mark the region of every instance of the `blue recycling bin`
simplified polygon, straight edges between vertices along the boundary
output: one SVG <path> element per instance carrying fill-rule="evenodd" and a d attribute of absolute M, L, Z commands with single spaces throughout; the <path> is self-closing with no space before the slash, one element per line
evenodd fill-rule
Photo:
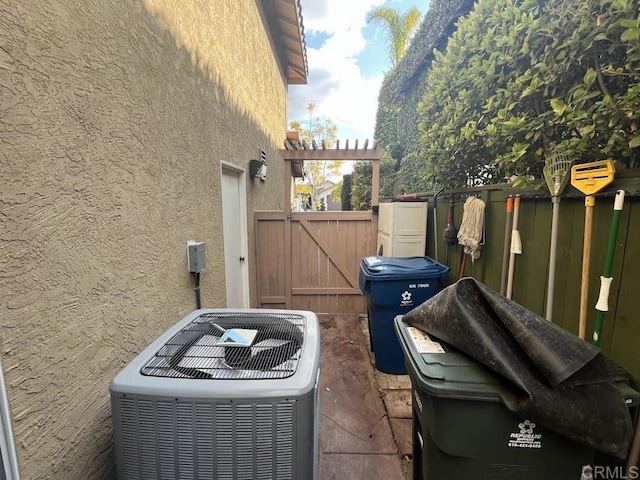
<path fill-rule="evenodd" d="M 448 273 L 449 267 L 441 264 L 428 257 L 392 257 L 376 256 L 363 258 L 360 265 L 359 285 L 361 293 L 367 297 L 367 309 L 371 347 L 375 354 L 376 368 L 382 372 L 394 374 L 406 374 L 403 353 L 394 329 L 393 319 L 398 315 L 403 315 L 424 302 L 440 291 L 442 278 Z"/>

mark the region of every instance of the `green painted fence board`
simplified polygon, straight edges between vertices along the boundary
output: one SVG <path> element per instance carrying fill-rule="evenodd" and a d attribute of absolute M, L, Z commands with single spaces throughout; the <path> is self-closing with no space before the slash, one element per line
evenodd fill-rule
<path fill-rule="evenodd" d="M 560 207 L 556 272 L 553 319 L 555 323 L 577 335 L 578 331 L 580 294 L 584 224 L 584 199 L 569 199 L 561 201 Z M 548 263 L 548 253 L 546 257 Z"/>

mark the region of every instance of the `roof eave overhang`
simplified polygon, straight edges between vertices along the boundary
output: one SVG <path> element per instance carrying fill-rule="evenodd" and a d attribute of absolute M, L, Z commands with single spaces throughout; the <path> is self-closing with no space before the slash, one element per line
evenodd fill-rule
<path fill-rule="evenodd" d="M 308 67 L 304 27 L 300 0 L 269 0 L 264 3 L 271 5 L 270 11 L 273 17 L 272 28 L 274 37 L 277 41 L 283 61 L 287 84 L 307 84 Z"/>

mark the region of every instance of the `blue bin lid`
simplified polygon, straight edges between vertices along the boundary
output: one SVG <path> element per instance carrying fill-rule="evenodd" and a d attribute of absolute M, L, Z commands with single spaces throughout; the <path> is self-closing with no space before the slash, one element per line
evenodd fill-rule
<path fill-rule="evenodd" d="M 428 257 L 395 257 L 373 256 L 371 257 L 364 257 L 361 262 L 361 270 L 366 279 L 373 281 L 410 279 L 419 278 L 431 279 L 440 278 L 449 272 L 449 267 L 443 265 Z"/>
<path fill-rule="evenodd" d="M 449 267 L 443 265 L 428 257 L 363 257 L 360 267 L 369 280 L 393 280 L 409 278 L 440 278 L 449 271 Z"/>

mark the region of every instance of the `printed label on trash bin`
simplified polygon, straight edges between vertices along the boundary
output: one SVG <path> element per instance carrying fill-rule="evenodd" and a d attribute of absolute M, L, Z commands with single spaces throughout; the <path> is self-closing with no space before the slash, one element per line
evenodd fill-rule
<path fill-rule="evenodd" d="M 420 330 L 414 327 L 407 327 L 407 330 L 413 341 L 415 347 L 418 353 L 445 353 L 445 350 L 439 342 L 433 340 L 427 333 Z"/>
<path fill-rule="evenodd" d="M 413 305 L 412 297 L 412 293 L 406 290 L 401 294 L 401 297 L 400 306 L 404 307 L 408 307 Z"/>
<path fill-rule="evenodd" d="M 543 446 L 541 441 L 542 437 L 540 433 L 535 433 L 536 424 L 528 420 L 524 420 L 523 422 L 518 424 L 519 432 L 511 433 L 509 439 L 508 446 L 512 448 L 518 448 L 539 449 Z"/>

